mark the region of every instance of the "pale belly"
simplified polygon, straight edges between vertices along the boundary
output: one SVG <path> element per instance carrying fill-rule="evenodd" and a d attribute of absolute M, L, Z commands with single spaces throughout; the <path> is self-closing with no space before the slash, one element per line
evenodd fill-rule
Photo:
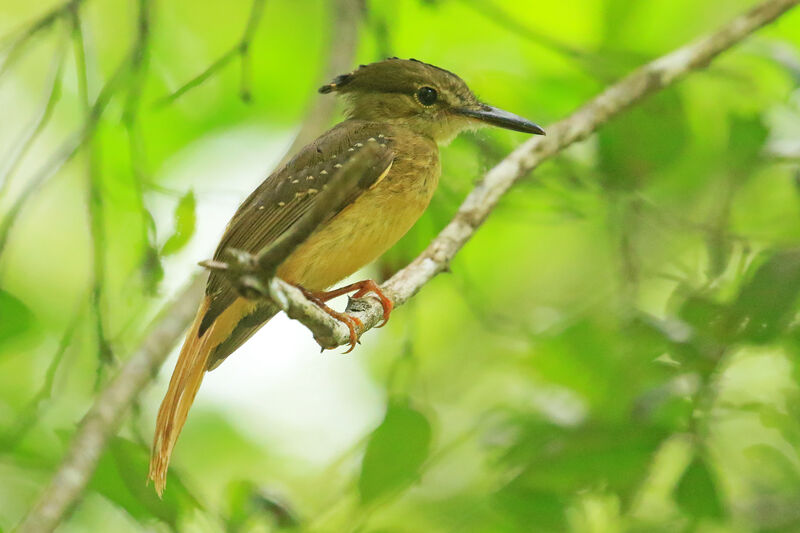
<path fill-rule="evenodd" d="M 419 183 L 399 192 L 388 186 L 388 179 L 373 190 L 369 191 L 333 219 L 323 228 L 315 233 L 290 256 L 277 270 L 278 276 L 291 283 L 298 284 L 310 290 L 321 290 L 329 287 L 376 259 L 398 241 L 413 225 L 427 208 L 438 181 L 438 169 L 424 183 Z"/>

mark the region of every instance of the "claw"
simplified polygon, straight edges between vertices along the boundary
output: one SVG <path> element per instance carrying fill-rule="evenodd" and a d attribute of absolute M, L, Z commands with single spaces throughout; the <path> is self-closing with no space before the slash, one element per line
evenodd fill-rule
<path fill-rule="evenodd" d="M 387 323 L 394 304 L 381 290 L 373 280 L 365 280 L 330 291 L 310 291 L 302 287 L 298 286 L 306 297 L 331 316 L 347 325 L 350 332 L 350 348 L 343 353 L 350 353 L 360 341 L 358 331 L 363 329 L 363 323 L 359 318 L 333 310 L 325 304 L 329 299 L 355 291 L 354 298 L 360 298 L 365 296 L 370 292 L 375 294 L 379 299 L 383 309 L 383 321 L 375 327 L 382 327 Z"/>
<path fill-rule="evenodd" d="M 355 328 L 357 319 L 348 315 L 344 315 L 344 318 L 340 319 L 348 326 L 350 335 L 350 347 L 342 354 L 347 354 L 351 352 L 356 346 L 358 342 L 358 336 Z"/>

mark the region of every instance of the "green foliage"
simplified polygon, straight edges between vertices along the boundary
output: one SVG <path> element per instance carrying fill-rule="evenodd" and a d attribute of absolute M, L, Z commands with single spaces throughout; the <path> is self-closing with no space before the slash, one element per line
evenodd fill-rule
<path fill-rule="evenodd" d="M 774 251 L 755 271 L 741 290 L 730 311 L 729 319 L 732 333 L 747 341 L 762 343 L 772 341 L 786 330 L 797 311 L 797 303 L 800 292 L 800 249 Z"/>
<path fill-rule="evenodd" d="M 167 376 L 141 392 L 142 408 L 123 423 L 122 435 L 111 440 L 84 496 L 62 526 L 65 531 L 225 531 L 522 533 L 531 531 L 583 533 L 799 531 L 800 525 L 800 197 L 797 145 L 800 13 L 796 10 L 715 61 L 615 118 L 589 138 L 547 162 L 515 187 L 443 274 L 396 311 L 386 329 L 370 332 L 348 358 L 317 356 L 308 333 L 296 334 L 276 319 L 204 381 L 175 452 L 163 501 L 146 484 L 149 433 Z M 76 70 L 71 10 L 65 10 L 17 48 L 15 33 L 59 4 L 6 0 L 0 7 L 0 107 L 0 224 L 10 232 L 0 237 L 0 423 L 0 530 L 12 531 L 57 466 L 75 426 L 113 370 L 98 373 L 99 348 L 111 344 L 120 364 L 137 348 L 162 303 L 210 252 L 234 208 L 270 170 L 312 104 L 332 50 L 328 35 L 344 37 L 335 2 L 278 0 L 225 2 L 83 0 L 74 4 L 84 35 L 86 73 Z M 483 100 L 548 126 L 633 69 L 713 29 L 756 3 L 750 0 L 583 0 L 572 2 L 399 0 L 364 4 L 355 66 L 388 55 L 420 58 L 459 73 Z M 514 132 L 485 129 L 460 136 L 443 149 L 440 187 L 423 217 L 367 276 L 383 278 L 407 264 L 444 227 L 476 180 L 528 137 Z M 90 176 L 100 192 L 104 248 L 95 255 L 87 202 Z M 246 46 L 239 46 L 254 4 L 265 9 Z M 62 166 L 54 164 L 63 148 L 83 132 L 89 136 Z M 92 300 L 97 256 L 104 262 L 98 298 Z M 84 74 L 91 115 L 82 100 Z"/>
<path fill-rule="evenodd" d="M 32 328 L 35 319 L 30 309 L 20 300 L 6 291 L 0 290 L 0 349 L 2 346 L 3 342 L 22 336 Z"/>
<path fill-rule="evenodd" d="M 296 528 L 300 525 L 299 520 L 291 509 L 275 498 L 262 493 L 256 485 L 249 481 L 240 480 L 231 483 L 228 487 L 226 493 L 227 508 L 226 517 L 226 531 L 231 532 L 246 530 L 249 524 L 253 524 L 258 517 L 268 517 L 277 528 L 288 529 Z"/>
<path fill-rule="evenodd" d="M 166 256 L 177 253 L 189 242 L 195 230 L 196 222 L 196 202 L 194 192 L 190 191 L 181 197 L 175 208 L 174 214 L 175 226 L 175 231 L 167 240 L 164 244 L 161 250 L 161 255 Z"/>
<path fill-rule="evenodd" d="M 682 476 L 676 488 L 675 501 L 684 513 L 694 518 L 704 518 L 719 519 L 724 516 L 724 509 L 707 463 L 702 457 L 695 457 Z"/>
<path fill-rule="evenodd" d="M 668 170 L 671 164 L 679 160 L 681 152 L 689 140 L 689 128 L 680 93 L 678 89 L 667 89 L 609 123 L 598 133 L 599 165 L 603 172 L 604 184 L 610 190 L 633 190 L 645 185 L 644 180 Z"/>
<path fill-rule="evenodd" d="M 199 505 L 176 476 L 172 475 L 170 481 L 170 490 L 164 493 L 164 497 L 160 500 L 153 489 L 142 482 L 146 479 L 149 460 L 149 450 L 144 446 L 120 437 L 114 437 L 101 458 L 89 487 L 116 504 L 142 524 L 146 524 L 154 518 L 165 522 L 177 530 L 181 518 Z"/>
<path fill-rule="evenodd" d="M 362 503 L 369 503 L 380 497 L 403 488 L 415 481 L 419 476 L 420 470 L 429 453 L 431 442 L 431 425 L 427 418 L 420 412 L 407 405 L 406 400 L 396 400 L 389 403 L 384 419 L 371 435 L 366 447 L 362 463 L 358 486 Z"/>

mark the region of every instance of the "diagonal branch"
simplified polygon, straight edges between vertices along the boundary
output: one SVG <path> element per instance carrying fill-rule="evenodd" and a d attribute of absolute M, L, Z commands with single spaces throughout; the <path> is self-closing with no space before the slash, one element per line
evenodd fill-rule
<path fill-rule="evenodd" d="M 568 146 L 585 138 L 610 119 L 646 96 L 673 83 L 689 72 L 702 67 L 718 55 L 798 4 L 800 0 L 768 0 L 729 23 L 714 33 L 644 66 L 608 89 L 568 118 L 550 127 L 548 137 L 531 140 L 521 146 L 491 170 L 466 199 L 454 218 L 420 256 L 384 284 L 383 289 L 399 304 L 406 302 L 428 281 L 446 268 L 449 262 L 489 215 L 505 192 L 527 173 Z M 117 430 L 126 412 L 141 390 L 152 378 L 174 344 L 193 316 L 202 288 L 201 277 L 196 277 L 194 283 L 167 308 L 142 345 L 99 396 L 83 420 L 52 480 L 17 530 L 21 533 L 51 532 L 80 497 L 108 440 Z M 349 341 L 348 329 L 322 314 L 292 286 L 274 277 L 270 285 L 275 300 L 290 316 L 297 318 L 312 329 L 323 347 L 341 345 Z M 370 328 L 379 322 L 383 312 L 376 300 L 354 300 L 350 310 Z"/>
<path fill-rule="evenodd" d="M 691 71 L 705 67 L 717 56 L 798 4 L 800 0 L 769 0 L 738 17 L 717 31 L 641 67 L 591 100 L 567 118 L 547 128 L 548 136 L 530 139 L 490 170 L 463 202 L 453 219 L 418 257 L 380 287 L 399 306 L 407 301 L 435 276 L 448 268 L 449 263 L 491 213 L 505 193 L 520 179 L 543 162 L 573 144 L 586 138 L 608 121 L 645 97 L 674 83 Z M 312 331 L 318 343 L 325 349 L 350 343 L 348 328 L 320 310 L 303 296 L 299 290 L 277 278 L 270 283 L 273 299 L 292 318 L 299 320 Z M 379 324 L 383 318 L 382 306 L 375 298 L 351 300 L 347 311 L 363 322 L 365 331 Z"/>
<path fill-rule="evenodd" d="M 93 405 L 83 418 L 63 460 L 47 488 L 18 528 L 17 532 L 50 532 L 54 530 L 79 498 L 86 486 L 108 441 L 117 431 L 124 420 L 124 414 L 141 391 L 143 385 L 154 379 L 160 365 L 170 352 L 172 346 L 194 316 L 205 282 L 204 276 L 198 276 L 170 305 L 166 306 L 154 322 L 154 326 L 140 347 L 105 389 L 97 396 Z"/>

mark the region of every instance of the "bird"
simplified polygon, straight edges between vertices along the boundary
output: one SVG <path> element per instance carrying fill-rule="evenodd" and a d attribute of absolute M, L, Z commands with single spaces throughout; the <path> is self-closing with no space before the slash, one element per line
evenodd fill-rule
<path fill-rule="evenodd" d="M 393 305 L 373 280 L 366 280 L 333 290 L 326 290 L 382 255 L 408 231 L 426 209 L 436 189 L 441 172 L 438 144 L 446 144 L 460 132 L 488 125 L 531 134 L 545 135 L 542 127 L 522 117 L 481 102 L 459 76 L 447 70 L 415 59 L 388 58 L 336 77 L 318 90 L 343 97 L 346 118 L 299 151 L 292 159 L 268 176 L 244 201 L 230 220 L 213 257 L 222 262 L 231 249 L 255 254 L 287 232 L 313 205 L 336 172 L 357 154 L 367 146 L 376 144 L 390 154 L 368 167 L 370 187 L 338 211 L 330 214 L 278 267 L 275 275 L 301 289 L 306 297 L 350 328 L 351 351 L 358 338 L 358 320 L 328 307 L 325 302 L 336 296 L 353 292 L 357 298 L 372 293 L 380 299 L 387 322 Z M 279 311 L 276 305 L 264 299 L 250 299 L 243 297 L 221 272 L 210 271 L 204 297 L 186 337 L 157 416 L 148 480 L 152 480 L 159 497 L 164 491 L 171 453 L 206 372 L 214 369 Z"/>

